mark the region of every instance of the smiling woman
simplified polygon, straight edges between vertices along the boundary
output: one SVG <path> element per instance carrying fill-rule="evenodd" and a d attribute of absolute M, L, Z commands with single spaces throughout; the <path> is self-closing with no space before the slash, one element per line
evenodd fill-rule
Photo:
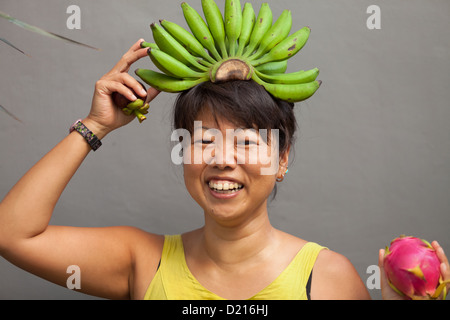
<path fill-rule="evenodd" d="M 67 284 L 67 267 L 74 265 L 80 269 L 81 291 L 92 295 L 117 299 L 364 299 L 370 297 L 355 269 L 347 258 L 320 245 L 291 235 L 272 227 L 268 212 L 268 200 L 276 184 L 286 172 L 296 126 L 291 104 L 275 99 L 260 86 L 251 80 L 242 80 L 219 84 L 207 82 L 181 94 L 174 109 L 174 128 L 193 132 L 196 123 L 201 122 L 202 137 L 185 142 L 185 153 L 194 153 L 196 148 L 206 152 L 200 161 L 183 165 L 185 185 L 191 196 L 198 204 L 204 216 L 204 225 L 198 229 L 175 235 L 154 234 L 132 227 L 81 228 L 49 225 L 53 211 L 64 189 L 92 148 L 92 139 L 102 139 L 111 132 L 131 122 L 135 118 L 122 112 L 128 101 L 135 101 L 138 95 L 150 103 L 159 93 L 156 89 L 143 90 L 141 84 L 128 74 L 130 67 L 138 60 L 147 56 L 147 50 L 140 48 L 141 39 L 133 45 L 112 70 L 97 81 L 89 115 L 81 121 L 83 130 L 75 129 L 28 171 L 11 190 L 0 204 L 0 254 L 19 267 L 62 286 Z M 278 153 L 270 152 L 270 156 L 278 158 L 270 164 L 255 155 L 255 150 L 265 145 L 278 145 Z M 227 136 L 227 132 L 233 131 L 233 143 L 219 143 L 210 132 Z M 277 143 L 272 139 L 265 139 L 260 133 L 262 129 L 279 132 Z M 262 169 L 277 163 L 277 169 L 270 174 L 261 174 Z M 441 258 L 448 271 L 448 262 L 443 254 Z M 249 156 L 238 161 L 241 151 Z M 151 212 L 156 216 L 162 212 Z"/>
<path fill-rule="evenodd" d="M 294 104 L 272 97 L 263 87 L 252 81 L 235 80 L 221 83 L 205 82 L 179 95 L 174 107 L 173 124 L 175 130 L 186 130 L 189 134 L 183 136 L 183 147 L 184 163 L 184 178 L 186 187 L 191 196 L 203 210 L 205 223 L 202 228 L 176 236 L 166 236 L 162 256 L 158 270 L 145 295 L 145 299 L 298 299 L 336 297 L 345 298 L 345 287 L 341 284 L 342 278 L 353 291 L 346 297 L 367 298 L 368 294 L 350 263 L 343 257 L 316 244 L 294 237 L 272 227 L 269 218 L 267 206 L 270 195 L 276 187 L 276 182 L 281 181 L 287 170 L 290 150 L 294 140 L 297 125 L 293 110 Z M 323 282 L 331 274 L 324 267 L 333 259 L 340 263 L 332 272 L 342 272 L 339 277 L 331 277 L 340 291 L 324 291 Z M 269 156 L 270 162 L 260 156 L 264 153 Z M 275 170 L 265 171 L 268 167 L 275 167 Z M 313 266 L 315 271 L 312 278 Z"/>

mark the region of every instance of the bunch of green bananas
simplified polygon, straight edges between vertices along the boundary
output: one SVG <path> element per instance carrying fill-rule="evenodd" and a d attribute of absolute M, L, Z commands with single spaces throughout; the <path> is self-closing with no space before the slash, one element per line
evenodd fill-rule
<path fill-rule="evenodd" d="M 272 10 L 266 2 L 262 4 L 257 18 L 251 3 L 245 3 L 243 10 L 239 0 L 225 0 L 224 17 L 214 0 L 201 0 L 205 21 L 195 9 L 185 2 L 181 4 L 185 19 L 192 33 L 175 23 L 165 20 L 160 20 L 160 24 L 152 23 L 151 28 L 155 43 L 142 42 L 141 47 L 148 47 L 148 53 L 154 64 L 162 73 L 144 69 L 136 69 L 135 74 L 149 85 L 161 91 L 170 92 L 179 92 L 187 90 L 205 81 L 219 82 L 233 80 L 253 80 L 264 87 L 274 97 L 291 102 L 302 101 L 312 96 L 320 86 L 321 81 L 315 81 L 319 73 L 318 68 L 286 74 L 287 60 L 300 51 L 306 43 L 310 34 L 310 27 L 305 27 L 290 35 L 292 24 L 291 10 L 284 10 L 274 24 Z"/>

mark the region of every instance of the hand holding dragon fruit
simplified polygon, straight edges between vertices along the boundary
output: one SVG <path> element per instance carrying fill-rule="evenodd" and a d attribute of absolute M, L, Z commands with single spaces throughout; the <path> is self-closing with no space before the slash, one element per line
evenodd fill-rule
<path fill-rule="evenodd" d="M 437 253 L 436 248 L 440 248 L 437 243 L 433 246 L 425 240 L 409 236 L 401 236 L 391 241 L 390 247 L 386 247 L 382 263 L 388 283 L 392 289 L 400 295 L 414 300 L 425 299 L 437 299 L 443 291 L 443 299 L 445 299 L 447 291 L 446 285 L 450 283 L 450 279 L 443 279 L 441 273 L 441 263 L 444 264 L 445 277 L 449 278 L 448 262 L 442 250 L 439 258 Z"/>

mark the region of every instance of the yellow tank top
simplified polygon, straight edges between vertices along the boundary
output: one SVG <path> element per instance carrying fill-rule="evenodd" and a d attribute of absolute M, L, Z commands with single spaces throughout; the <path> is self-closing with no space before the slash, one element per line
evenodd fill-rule
<path fill-rule="evenodd" d="M 143 300 L 226 300 L 208 290 L 200 284 L 190 271 L 185 260 L 184 249 L 181 235 L 166 235 L 161 259 L 159 268 L 148 288 Z M 307 300 L 306 287 L 307 283 L 318 254 L 324 247 L 312 242 L 308 242 L 301 249 L 287 267 L 273 282 L 248 300 Z"/>

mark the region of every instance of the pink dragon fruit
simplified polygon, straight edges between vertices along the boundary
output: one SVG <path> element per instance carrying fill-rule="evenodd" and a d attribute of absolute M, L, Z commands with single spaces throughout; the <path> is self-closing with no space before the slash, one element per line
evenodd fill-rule
<path fill-rule="evenodd" d="M 391 241 L 390 248 L 386 247 L 384 262 L 384 268 L 390 286 L 398 293 L 411 299 L 437 299 L 444 289 L 444 300 L 446 293 L 446 285 L 449 281 L 443 282 L 440 273 L 440 262 L 434 249 L 427 241 L 415 237 L 405 236 L 401 236 Z"/>

